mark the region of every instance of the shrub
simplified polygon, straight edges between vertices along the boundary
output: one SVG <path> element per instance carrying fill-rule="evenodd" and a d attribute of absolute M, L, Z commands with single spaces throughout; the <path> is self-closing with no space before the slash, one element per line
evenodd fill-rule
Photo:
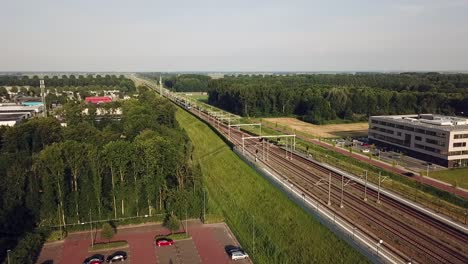
<path fill-rule="evenodd" d="M 167 216 L 164 222 L 164 226 L 170 230 L 172 235 L 173 232 L 178 230 L 180 226 L 180 222 L 175 215 L 171 214 Z"/>
<path fill-rule="evenodd" d="M 47 235 L 47 232 L 43 230 L 36 230 L 32 232 L 27 233 L 20 239 L 17 245 L 14 250 L 10 253 L 9 259 L 11 264 L 31 264 L 35 263 Z"/>
<path fill-rule="evenodd" d="M 114 235 L 115 234 L 115 230 L 113 226 L 112 225 L 108 223 L 104 223 L 102 227 L 101 233 L 101 237 L 102 237 L 110 241 Z"/>

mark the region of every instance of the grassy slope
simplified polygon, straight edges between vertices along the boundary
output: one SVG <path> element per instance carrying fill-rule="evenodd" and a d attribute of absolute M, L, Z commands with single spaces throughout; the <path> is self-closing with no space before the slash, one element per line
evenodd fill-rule
<path fill-rule="evenodd" d="M 462 168 L 458 169 L 454 169 L 438 171 L 430 173 L 429 174 L 430 177 L 458 186 L 462 188 L 468 189 L 468 168 Z"/>
<path fill-rule="evenodd" d="M 249 253 L 256 263 L 364 263 L 368 261 L 362 255 L 353 249 L 292 202 L 288 198 L 259 175 L 232 152 L 228 146 L 206 125 L 179 108 L 176 116 L 179 123 L 187 132 L 194 145 L 194 159 L 200 162 L 211 202 L 210 208 L 222 213 L 231 228 L 243 246 Z M 252 241 L 252 231 L 253 221 L 255 225 L 255 242 Z"/>

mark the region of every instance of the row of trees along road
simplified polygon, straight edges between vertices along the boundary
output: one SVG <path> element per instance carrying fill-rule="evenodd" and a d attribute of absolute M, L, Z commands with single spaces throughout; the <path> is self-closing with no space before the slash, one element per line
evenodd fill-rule
<path fill-rule="evenodd" d="M 135 90 L 134 82 L 123 75 L 115 76 L 117 75 L 107 75 L 103 76 L 99 75 L 81 75 L 77 76 L 73 75 L 62 75 L 61 77 L 55 76 L 45 76 L 43 79 L 47 87 L 70 87 L 76 86 L 83 87 L 92 85 L 95 86 L 120 87 L 123 90 L 130 91 Z M 27 77 L 29 76 L 8 75 L 0 76 L 0 86 L 26 86 L 39 87 L 40 83 L 40 78 L 37 76 Z"/>
<path fill-rule="evenodd" d="M 4 257 L 7 248 L 13 248 L 19 238 L 36 227 L 74 224 L 86 221 L 134 216 L 151 215 L 162 213 L 170 213 L 184 219 L 186 214 L 190 217 L 200 217 L 202 209 L 203 197 L 201 175 L 198 166 L 191 161 L 192 146 L 184 130 L 180 128 L 175 118 L 175 107 L 166 100 L 156 97 L 154 93 L 141 88 L 138 99 L 129 99 L 122 103 L 123 114 L 121 120 L 107 118 L 97 122 L 81 114 L 82 106 L 75 103 L 64 106 L 65 116 L 72 117 L 67 127 L 63 127 L 53 118 L 35 118 L 14 127 L 1 127 L 0 132 L 1 141 L 0 158 L 0 212 L 1 253 Z"/>
<path fill-rule="evenodd" d="M 278 76 L 227 76 L 222 79 L 210 80 L 209 85 L 209 103 L 229 111 L 245 116 L 282 116 L 295 115 L 306 121 L 319 124 L 338 119 L 358 121 L 366 120 L 371 115 L 425 113 L 456 114 L 468 114 L 468 74 L 410 73 L 400 74 L 325 74 Z"/>

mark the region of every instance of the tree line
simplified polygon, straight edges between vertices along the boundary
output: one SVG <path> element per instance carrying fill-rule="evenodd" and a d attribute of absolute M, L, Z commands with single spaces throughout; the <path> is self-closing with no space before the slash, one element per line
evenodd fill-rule
<path fill-rule="evenodd" d="M 43 79 L 44 80 L 46 87 L 70 87 L 77 86 L 81 87 L 95 85 L 93 86 L 98 86 L 121 87 L 121 89 L 128 91 L 135 91 L 135 86 L 133 81 L 127 78 L 123 75 L 115 76 L 117 75 L 107 75 L 103 76 L 99 75 L 94 76 L 92 75 L 81 75 L 77 76 L 73 75 L 62 75 L 61 77 L 55 76 L 50 77 L 45 75 Z M 39 87 L 40 83 L 39 81 L 40 79 L 37 75 L 30 77 L 26 76 L 10 75 L 4 75 L 0 77 L 0 86 L 26 86 Z"/>
<path fill-rule="evenodd" d="M 226 110 L 245 116 L 283 116 L 294 115 L 308 122 L 319 124 L 337 121 L 336 119 L 358 121 L 366 120 L 369 115 L 424 113 L 457 114 L 464 115 L 468 114 L 468 74 L 405 73 L 403 74 L 360 74 L 356 75 L 346 74 L 328 75 L 324 74 L 314 75 L 270 76 L 228 76 L 222 79 L 213 80 L 209 81 L 209 103 Z"/>
<path fill-rule="evenodd" d="M 67 127 L 62 127 L 55 118 L 35 118 L 14 127 L 0 127 L 0 150 L 0 202 L 0 251 L 3 257 L 7 247 L 11 249 L 24 234 L 38 227 L 63 226 L 93 220 L 100 220 L 169 213 L 181 218 L 187 214 L 192 217 L 200 217 L 203 200 L 201 174 L 198 166 L 191 161 L 192 145 L 184 130 L 180 128 L 175 118 L 175 107 L 168 101 L 157 97 L 154 93 L 141 88 L 138 99 L 130 99 L 120 103 L 123 113 L 121 119 L 110 119 L 97 121 L 81 113 L 83 105 L 72 102 L 65 105 L 63 110 L 67 121 Z"/>

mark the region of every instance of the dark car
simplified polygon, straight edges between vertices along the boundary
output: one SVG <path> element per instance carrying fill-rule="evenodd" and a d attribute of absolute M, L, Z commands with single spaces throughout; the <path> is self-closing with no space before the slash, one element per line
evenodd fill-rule
<path fill-rule="evenodd" d="M 102 264 L 104 261 L 104 255 L 100 254 L 96 254 L 84 260 L 83 264 Z"/>
<path fill-rule="evenodd" d="M 236 246 L 231 245 L 227 245 L 226 247 L 225 245 L 225 250 L 228 255 L 232 254 L 231 253 L 231 252 L 239 250 L 240 248 Z"/>
<path fill-rule="evenodd" d="M 123 251 L 117 251 L 107 257 L 107 261 L 108 263 L 112 263 L 118 261 L 123 261 L 127 259 L 127 253 Z"/>
<path fill-rule="evenodd" d="M 409 177 L 411 177 L 415 176 L 415 174 L 411 172 L 406 172 L 402 174 Z"/>

